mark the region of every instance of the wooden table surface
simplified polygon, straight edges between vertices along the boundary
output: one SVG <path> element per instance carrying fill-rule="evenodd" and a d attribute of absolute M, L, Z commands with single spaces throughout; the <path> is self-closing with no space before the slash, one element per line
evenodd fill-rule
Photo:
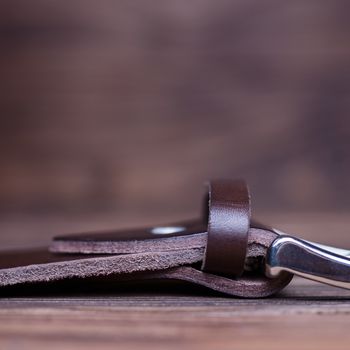
<path fill-rule="evenodd" d="M 342 290 L 296 278 L 281 294 L 272 298 L 256 300 L 233 299 L 219 294 L 208 293 L 204 290 L 171 284 L 163 287 L 155 284 L 144 289 L 139 286 L 130 289 L 108 290 L 102 293 L 86 292 L 77 288 L 69 290 L 22 294 L 18 295 L 5 295 L 0 298 L 0 349 L 132 349 L 258 349 L 295 349 L 299 348 L 316 349 L 348 349 L 350 342 L 350 291 Z M 2 247 L 29 245 L 35 239 L 39 242 L 46 242 L 48 233 L 65 228 L 69 231 L 87 225 L 94 228 L 107 221 L 93 219 L 62 221 L 51 218 L 45 220 L 28 218 L 16 219 L 3 219 L 0 225 Z M 350 241 L 346 235 L 346 227 L 350 221 L 346 215 L 293 215 L 279 216 L 273 220 L 281 228 L 300 233 L 301 237 L 339 245 L 350 248 Z M 18 235 L 25 230 L 26 234 L 19 242 Z M 112 226 L 117 223 L 113 219 L 108 222 Z"/>

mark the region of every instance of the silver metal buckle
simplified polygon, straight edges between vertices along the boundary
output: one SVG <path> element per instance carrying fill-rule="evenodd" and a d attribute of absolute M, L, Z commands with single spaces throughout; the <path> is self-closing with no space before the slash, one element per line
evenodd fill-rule
<path fill-rule="evenodd" d="M 283 270 L 305 278 L 330 285 L 347 289 L 350 289 L 350 251 L 343 249 L 323 245 L 296 238 L 274 229 L 279 235 L 268 249 L 265 265 L 265 273 L 267 277 L 274 278 L 278 276 Z"/>

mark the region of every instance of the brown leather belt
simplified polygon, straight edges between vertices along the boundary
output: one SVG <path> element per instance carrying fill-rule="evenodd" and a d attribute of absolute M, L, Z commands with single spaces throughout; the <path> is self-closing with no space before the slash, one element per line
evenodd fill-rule
<path fill-rule="evenodd" d="M 205 214 L 202 219 L 171 225 L 124 231 L 101 232 L 90 234 L 78 234 L 55 237 L 49 247 L 23 251 L 5 252 L 0 255 L 0 287 L 5 287 L 35 283 L 46 283 L 62 280 L 104 276 L 116 280 L 174 279 L 186 281 L 234 296 L 250 298 L 265 297 L 276 293 L 285 287 L 291 280 L 294 274 L 342 287 L 348 288 L 350 265 L 346 251 L 317 245 L 282 234 L 278 231 L 250 220 L 250 198 L 248 188 L 243 180 L 216 180 L 209 183 L 208 199 Z"/>

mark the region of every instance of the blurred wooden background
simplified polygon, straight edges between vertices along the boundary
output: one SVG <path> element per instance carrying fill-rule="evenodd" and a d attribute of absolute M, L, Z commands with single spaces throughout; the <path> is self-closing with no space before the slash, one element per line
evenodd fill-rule
<path fill-rule="evenodd" d="M 282 2 L 274 0 L 203 1 L 92 1 L 0 0 L 0 214 L 19 213 L 59 213 L 65 215 L 107 212 L 130 213 L 137 217 L 191 215 L 196 212 L 204 181 L 212 177 L 244 177 L 250 182 L 255 209 L 259 211 L 344 211 L 350 210 L 350 161 L 349 157 L 350 111 L 350 37 L 349 4 L 346 0 L 321 0 Z"/>
<path fill-rule="evenodd" d="M 157 0 L 98 0 L 0 0 L 0 249 L 47 244 L 52 235 L 76 231 L 108 229 L 191 217 L 198 213 L 205 180 L 214 177 L 246 177 L 251 187 L 255 212 L 266 222 L 307 239 L 349 248 L 350 172 L 349 142 L 350 136 L 350 38 L 349 1 L 345 0 L 232 0 Z M 84 289 L 68 290 L 61 296 L 0 298 L 0 348 L 65 349 L 115 348 L 116 344 L 127 349 L 177 347 L 184 349 L 231 348 L 251 348 L 270 349 L 280 348 L 278 334 L 285 348 L 347 349 L 349 342 L 349 292 L 306 283 L 299 280 L 277 299 L 249 301 L 202 295 L 171 294 L 157 289 L 153 295 L 142 295 L 142 289 L 124 294 L 112 289 L 105 295 L 84 294 Z"/>

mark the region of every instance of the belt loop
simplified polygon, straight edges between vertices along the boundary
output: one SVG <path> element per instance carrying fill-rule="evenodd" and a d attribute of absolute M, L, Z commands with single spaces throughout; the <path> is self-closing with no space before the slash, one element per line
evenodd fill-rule
<path fill-rule="evenodd" d="M 202 270 L 218 274 L 239 277 L 243 272 L 247 249 L 248 233 L 250 225 L 250 197 L 247 185 L 244 180 L 214 180 L 209 183 L 209 200 L 208 207 L 209 211 L 208 218 L 208 235 L 205 256 L 203 261 Z"/>

